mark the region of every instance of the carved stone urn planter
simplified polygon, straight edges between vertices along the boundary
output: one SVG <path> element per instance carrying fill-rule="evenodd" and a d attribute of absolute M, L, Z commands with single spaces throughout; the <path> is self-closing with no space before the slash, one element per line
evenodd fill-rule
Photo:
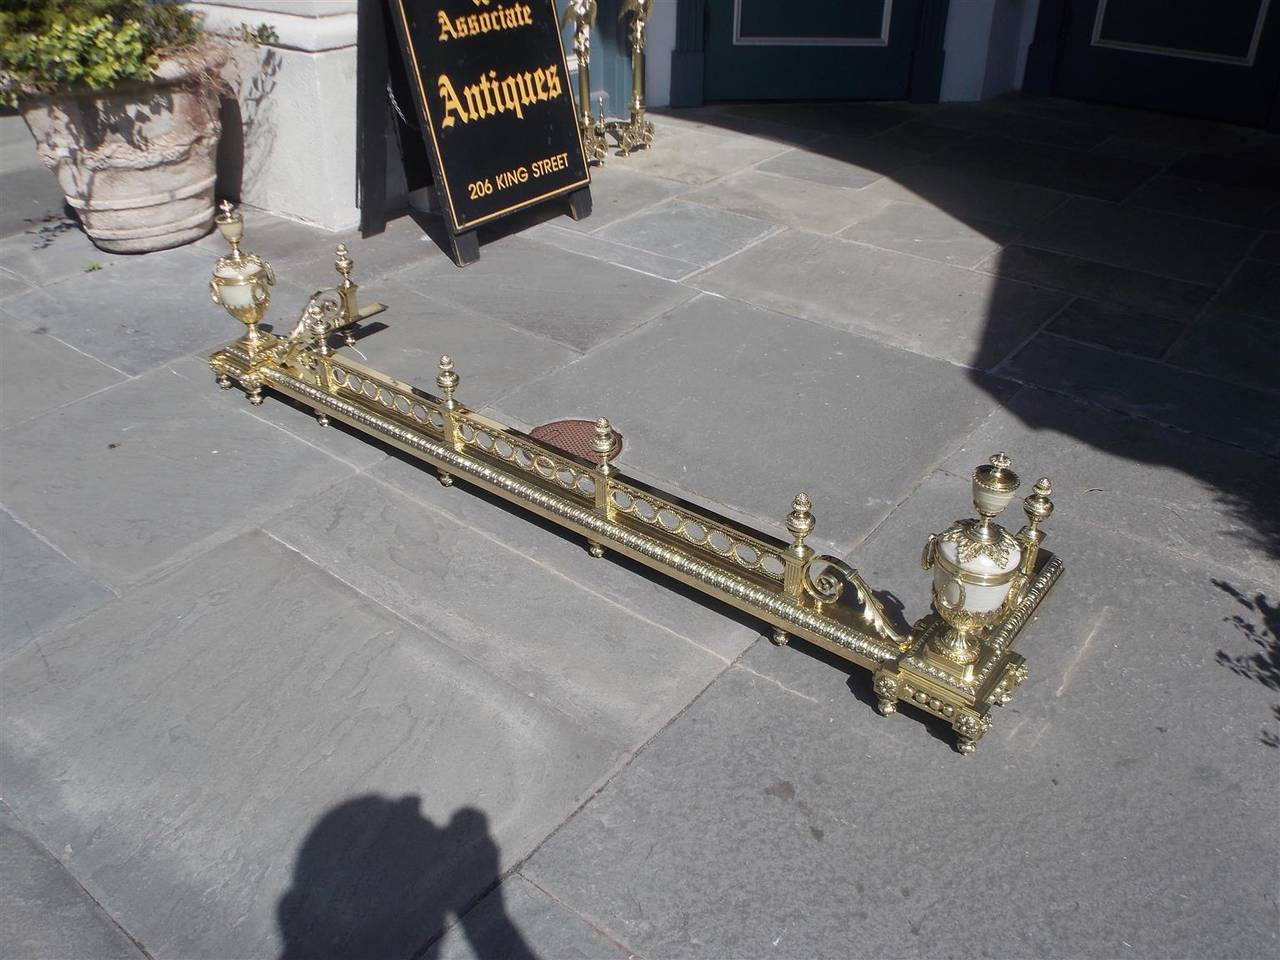
<path fill-rule="evenodd" d="M 76 210 L 87 234 L 100 249 L 113 252 L 135 253 L 164 249 L 191 242 L 209 232 L 213 227 L 217 148 L 220 132 L 218 87 L 209 79 L 221 64 L 204 61 L 168 61 L 157 67 L 155 82 L 99 91 L 57 93 L 21 100 L 19 106 L 44 164 L 55 173 L 69 205 Z"/>

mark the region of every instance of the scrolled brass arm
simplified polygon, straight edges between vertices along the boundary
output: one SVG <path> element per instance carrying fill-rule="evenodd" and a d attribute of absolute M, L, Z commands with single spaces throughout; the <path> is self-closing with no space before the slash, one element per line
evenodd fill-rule
<path fill-rule="evenodd" d="M 813 557 L 806 567 L 803 582 L 805 592 L 820 606 L 839 603 L 847 586 L 852 589 L 862 609 L 861 618 L 868 628 L 881 638 L 895 644 L 906 645 L 907 639 L 903 633 L 895 628 L 883 606 L 875 596 L 870 586 L 854 568 L 838 558 L 828 555 Z"/>

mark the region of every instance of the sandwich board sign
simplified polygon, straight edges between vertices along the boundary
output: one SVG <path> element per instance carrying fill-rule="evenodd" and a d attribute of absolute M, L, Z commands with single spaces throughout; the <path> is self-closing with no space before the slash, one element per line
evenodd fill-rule
<path fill-rule="evenodd" d="M 571 214 L 577 219 L 590 213 L 589 176 L 553 0 L 387 0 L 413 94 L 434 179 L 434 195 L 451 234 L 455 259 L 461 264 L 478 258 L 476 227 L 553 198 L 569 196 Z"/>

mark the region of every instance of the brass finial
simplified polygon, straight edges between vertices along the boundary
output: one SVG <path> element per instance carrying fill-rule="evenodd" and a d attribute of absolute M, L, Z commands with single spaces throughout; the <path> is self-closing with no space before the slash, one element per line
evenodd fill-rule
<path fill-rule="evenodd" d="M 240 248 L 240 244 L 243 237 L 243 218 L 230 201 L 224 199 L 219 205 L 220 212 L 215 218 L 215 223 L 220 233 L 230 246 L 232 251 L 231 259 L 238 262 L 243 258 Z"/>
<path fill-rule="evenodd" d="M 607 473 L 610 467 L 610 459 L 616 448 L 616 442 L 612 428 L 607 418 L 602 417 L 596 420 L 594 428 L 594 435 L 591 446 L 593 450 L 599 457 L 599 463 L 601 471 Z"/>
<path fill-rule="evenodd" d="M 1049 518 L 1053 512 L 1054 506 L 1050 497 L 1052 493 L 1052 486 L 1048 477 L 1040 477 L 1033 487 L 1033 493 L 1024 499 L 1023 506 L 1031 529 L 1036 529 L 1038 524 Z"/>
<path fill-rule="evenodd" d="M 446 407 L 451 410 L 455 408 L 454 392 L 459 384 L 460 378 L 454 370 L 454 363 L 448 355 L 442 355 L 439 362 L 439 372 L 436 378 L 436 384 L 443 393 Z"/>
<path fill-rule="evenodd" d="M 345 244 L 339 243 L 336 247 L 335 268 L 342 278 L 344 288 L 351 284 L 350 274 L 355 262 L 350 257 Z"/>
<path fill-rule="evenodd" d="M 785 524 L 788 531 L 794 538 L 793 549 L 798 550 L 804 548 L 804 540 L 813 530 L 815 526 L 815 520 L 811 511 L 812 503 L 807 493 L 800 493 L 794 498 L 791 513 L 787 516 Z"/>
<path fill-rule="evenodd" d="M 328 356 L 333 352 L 328 343 L 328 325 L 324 317 L 322 308 L 317 302 L 311 301 L 305 309 L 305 327 L 317 338 L 319 351 L 322 356 Z"/>

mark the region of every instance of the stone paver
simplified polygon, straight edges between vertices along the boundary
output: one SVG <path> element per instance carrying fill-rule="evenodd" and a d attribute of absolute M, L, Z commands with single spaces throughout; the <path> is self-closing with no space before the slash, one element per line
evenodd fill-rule
<path fill-rule="evenodd" d="M 0 309 L 0 428 L 9 427 L 30 419 L 48 410 L 74 402 L 127 378 L 123 373 L 45 334 L 21 331 L 19 319 Z"/>
<path fill-rule="evenodd" d="M 289 505 L 319 494 L 355 469 L 249 414 L 242 398 L 218 394 L 206 367 L 194 359 L 158 369 L 100 394 L 90 402 L 67 406 L 3 433 L 0 484 L 5 505 L 95 579 L 118 588 L 135 583 L 238 534 Z"/>
<path fill-rule="evenodd" d="M 576 726 L 620 747 L 637 748 L 728 665 L 726 660 L 669 629 L 655 625 L 498 542 L 476 538 L 473 531 L 396 492 L 360 477 L 328 492 L 321 503 L 306 511 L 288 511 L 265 525 L 267 532 L 348 584 L 482 666 L 528 699 L 568 717 Z"/>
<path fill-rule="evenodd" d="M 996 364 L 1067 302 L 1063 295 L 1034 286 L 997 281 L 978 273 L 848 242 L 791 230 L 763 241 L 692 279 L 701 289 L 741 299 L 810 320 L 874 337 L 904 349 L 983 368 Z"/>
<path fill-rule="evenodd" d="M 6 513 L 0 512 L 0 594 L 4 599 L 0 613 L 0 659 L 8 657 L 59 623 L 75 619 L 88 613 L 110 600 L 114 595 L 111 590 L 88 577 L 72 562 L 40 540 Z"/>
<path fill-rule="evenodd" d="M 607 561 L 591 557 L 584 542 L 550 524 L 533 519 L 500 500 L 465 487 L 442 488 L 432 471 L 413 460 L 391 457 L 370 472 L 373 477 L 400 491 L 431 511 L 443 514 L 492 541 L 530 558 L 582 588 L 635 613 L 674 636 L 683 637 L 725 659 L 732 660 L 760 636 L 760 625 L 729 607 L 686 588 L 627 559 L 610 554 Z M 490 544 L 480 541 L 478 545 L 488 549 Z"/>
<path fill-rule="evenodd" d="M 1280 430 L 1280 409 L 1273 394 L 1205 378 L 1172 367 L 1103 350 L 1045 333 L 1038 336 L 998 369 L 1000 374 L 1092 401 L 1098 405 L 1264 453 L 1276 453 Z"/>
<path fill-rule="evenodd" d="M 674 257 L 701 266 L 706 266 L 735 254 L 744 247 L 774 232 L 777 227 L 760 219 L 680 201 L 671 201 L 614 223 L 599 232 L 601 238 L 620 242 L 657 254 Z"/>
<path fill-rule="evenodd" d="M 628 440 L 619 466 L 633 462 L 661 481 L 733 508 L 770 525 L 777 535 L 795 493 L 807 490 L 820 520 L 814 541 L 847 544 L 868 532 L 904 493 L 916 475 L 989 414 L 1007 386 L 994 379 L 975 381 L 958 368 L 856 336 L 707 295 L 631 336 L 596 351 L 559 374 L 532 383 L 503 399 L 499 406 L 533 420 L 605 413 Z M 890 394 L 898 400 L 888 408 L 877 401 Z M 873 453 L 863 443 L 874 432 L 877 441 Z"/>
<path fill-rule="evenodd" d="M 6 805 L 0 804 L 0 871 L 5 879 L 4 909 L 0 911 L 0 956 L 6 960 L 66 960 L 70 958 L 92 958 L 96 960 L 144 960 L 145 955 L 92 899 L 58 861 L 34 839 Z"/>
<path fill-rule="evenodd" d="M 687 287 L 530 241 L 514 238 L 501 257 L 484 258 L 460 272 L 449 262 L 437 261 L 392 275 L 403 284 L 437 300 L 485 313 L 510 325 L 559 342 L 578 350 L 586 350 L 667 310 L 694 295 Z"/>
<path fill-rule="evenodd" d="M 93 897 L 154 956 L 219 957 L 409 956 L 436 936 L 450 914 L 461 911 L 584 801 L 613 763 L 614 748 L 348 588 L 263 533 L 252 533 L 225 544 L 29 649 L 7 664 L 3 677 L 6 798 L 45 846 L 63 852 L 64 861 Z"/>

